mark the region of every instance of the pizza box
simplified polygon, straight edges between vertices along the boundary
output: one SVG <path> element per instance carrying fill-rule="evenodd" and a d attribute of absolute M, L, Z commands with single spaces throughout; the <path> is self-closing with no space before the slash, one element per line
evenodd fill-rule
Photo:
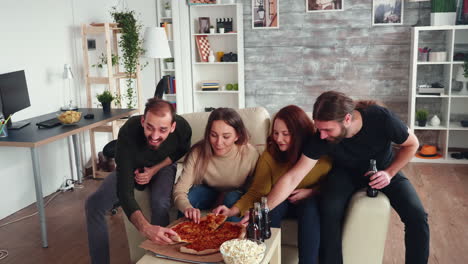
<path fill-rule="evenodd" d="M 140 246 L 142 248 L 152 252 L 154 256 L 161 258 L 179 261 L 191 263 L 212 264 L 219 263 L 223 263 L 223 258 L 220 252 L 208 255 L 203 255 L 201 256 L 183 253 L 178 250 L 185 243 L 181 243 L 170 245 L 158 245 L 154 243 L 149 240 L 145 240 Z"/>

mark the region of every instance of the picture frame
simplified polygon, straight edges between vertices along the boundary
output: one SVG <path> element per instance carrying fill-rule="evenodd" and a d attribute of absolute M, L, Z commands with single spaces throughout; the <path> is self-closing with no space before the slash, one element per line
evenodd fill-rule
<path fill-rule="evenodd" d="M 199 22 L 199 33 L 202 34 L 209 33 L 210 25 L 210 18 L 208 17 L 200 17 L 198 18 Z"/>
<path fill-rule="evenodd" d="M 216 4 L 217 2 L 217 0 L 187 0 L 188 5 L 201 5 L 212 4 Z"/>
<path fill-rule="evenodd" d="M 372 0 L 372 26 L 384 26 L 403 25 L 404 0 Z"/>
<path fill-rule="evenodd" d="M 252 29 L 279 29 L 279 0 L 252 0 Z"/>
<path fill-rule="evenodd" d="M 310 13 L 315 12 L 322 12 L 339 11 L 343 11 L 344 9 L 344 1 L 346 0 L 305 0 L 306 4 L 306 12 Z"/>

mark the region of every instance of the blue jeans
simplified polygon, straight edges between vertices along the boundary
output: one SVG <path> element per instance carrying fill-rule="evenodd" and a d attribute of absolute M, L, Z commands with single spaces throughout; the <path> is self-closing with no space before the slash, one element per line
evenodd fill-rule
<path fill-rule="evenodd" d="M 201 210 L 206 210 L 211 209 L 214 207 L 218 197 L 221 192 L 207 185 L 202 184 L 193 186 L 189 191 L 188 198 L 192 206 Z M 224 194 L 224 198 L 222 204 L 230 208 L 239 200 L 244 193 L 239 190 L 234 190 L 236 191 L 231 191 Z M 242 218 L 238 217 L 228 217 L 227 221 L 235 222 L 239 222 Z M 183 217 L 183 214 L 179 213 L 179 217 Z"/>
<path fill-rule="evenodd" d="M 280 204 L 270 212 L 271 223 L 271 227 L 275 227 L 279 228 L 282 219 L 292 217 L 297 218 L 298 224 L 298 242 L 299 264 L 313 264 L 318 263 L 318 256 L 320 241 L 320 216 L 318 206 L 317 198 L 314 196 L 303 200 L 296 204 L 293 204 L 286 200 Z"/>

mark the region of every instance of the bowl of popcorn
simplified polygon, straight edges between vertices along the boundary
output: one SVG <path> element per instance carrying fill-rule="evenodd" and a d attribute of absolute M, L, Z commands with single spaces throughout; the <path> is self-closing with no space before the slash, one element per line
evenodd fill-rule
<path fill-rule="evenodd" d="M 266 248 L 266 246 L 263 242 L 255 240 L 247 239 L 234 239 L 225 242 L 220 246 L 220 251 L 226 264 L 259 264 L 263 260 Z"/>
<path fill-rule="evenodd" d="M 66 111 L 59 114 L 57 114 L 57 119 L 64 125 L 72 125 L 77 123 L 81 120 L 82 114 L 81 116 L 81 112 L 73 111 Z"/>

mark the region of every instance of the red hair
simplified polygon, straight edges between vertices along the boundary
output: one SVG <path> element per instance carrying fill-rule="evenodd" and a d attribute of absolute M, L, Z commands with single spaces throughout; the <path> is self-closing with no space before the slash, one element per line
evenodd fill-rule
<path fill-rule="evenodd" d="M 275 160 L 282 162 L 286 162 L 294 164 L 298 161 L 301 155 L 303 146 L 307 138 L 313 136 L 315 129 L 313 122 L 301 108 L 295 105 L 289 105 L 282 108 L 275 116 L 273 120 L 273 125 L 270 134 L 267 139 L 267 151 L 272 155 Z M 281 119 L 286 125 L 289 131 L 291 137 L 289 149 L 284 152 L 279 149 L 273 138 L 274 123 L 277 119 Z"/>

